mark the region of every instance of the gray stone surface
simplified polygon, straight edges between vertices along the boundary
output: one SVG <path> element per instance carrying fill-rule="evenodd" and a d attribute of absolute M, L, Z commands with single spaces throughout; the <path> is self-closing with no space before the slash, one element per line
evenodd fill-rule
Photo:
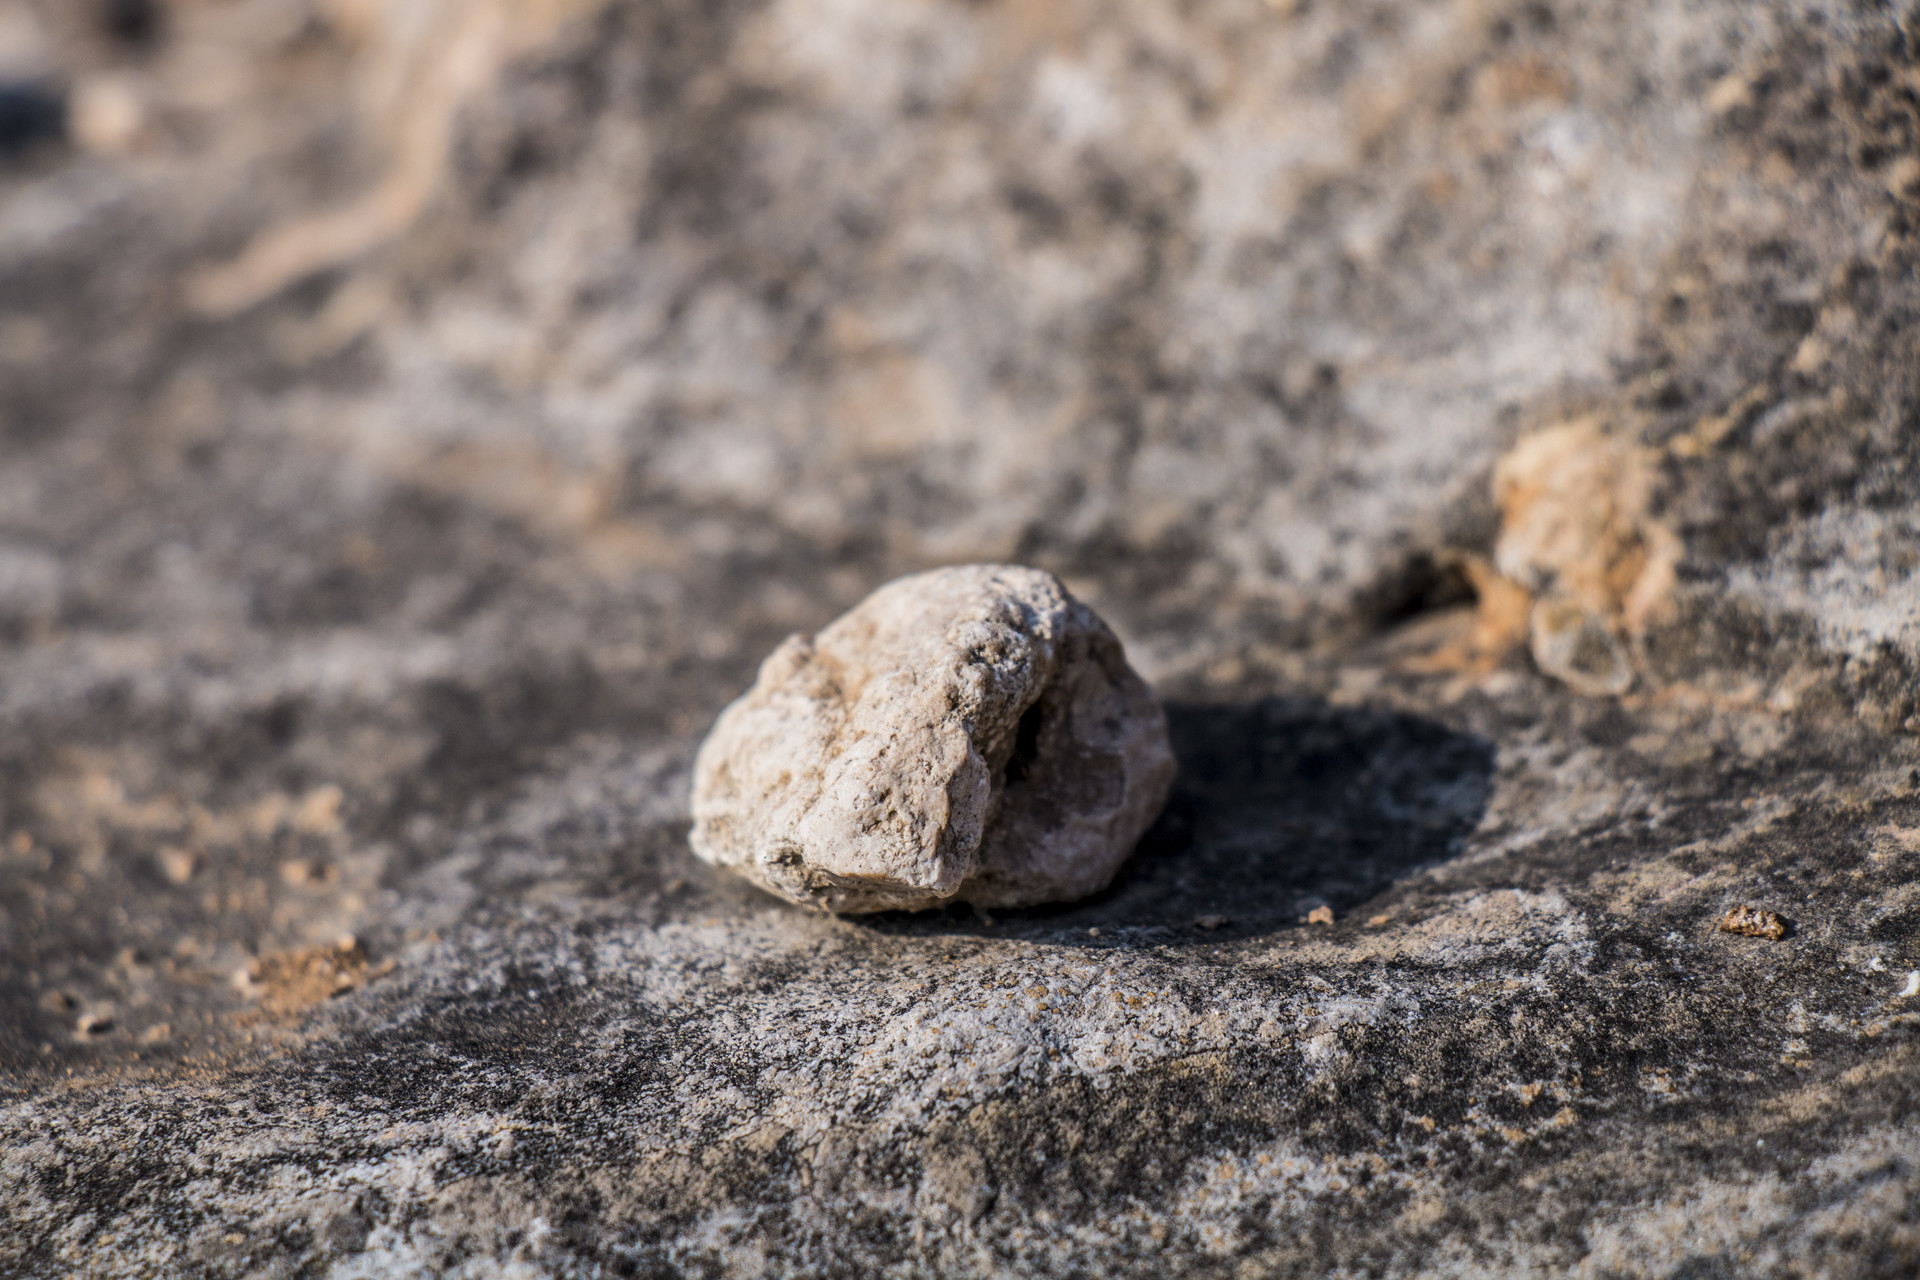
<path fill-rule="evenodd" d="M 682 2 L 173 0 L 150 39 L 111 35 L 88 4 L 0 5 L 0 73 L 71 91 L 73 139 L 27 139 L 0 154 L 0 1263 L 6 1275 L 1912 1275 L 1919 1264 L 1920 778 L 1913 616 L 1920 467 L 1920 124 L 1910 12 L 1832 4 Z M 689 777 L 696 744 L 782 635 L 817 629 L 894 576 L 947 563 L 1016 560 L 1052 571 L 1111 623 L 1166 704 L 1179 773 L 1167 810 L 1108 891 L 1071 907 L 838 918 L 794 910 L 689 855 Z M 277 285 L 211 288 L 373 191 L 384 214 Z M 1791 922 L 1779 941 L 1717 930 L 1745 903 Z"/>

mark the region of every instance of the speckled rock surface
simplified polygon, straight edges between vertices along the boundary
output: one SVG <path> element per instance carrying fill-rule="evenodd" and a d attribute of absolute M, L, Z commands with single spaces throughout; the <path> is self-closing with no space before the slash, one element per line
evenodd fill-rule
<path fill-rule="evenodd" d="M 73 141 L 36 134 L 0 148 L 0 1273 L 23 1276 L 1912 1276 L 1920 1262 L 1920 632 L 1920 160 L 1912 18 L 1899 7 L 1803 3 L 1028 2 L 173 0 L 137 39 L 100 25 L 98 5 L 6 0 L 0 73 L 85 100 Z M 950 563 L 1012 561 L 1048 570 L 1106 620 L 1164 704 L 1179 774 L 1164 812 L 1107 889 L 1071 906 L 834 916 L 794 910 L 689 852 L 696 745 L 784 635 L 817 631 L 892 578 Z M 227 315 L 188 285 L 309 216 L 381 191 L 424 192 L 360 252 Z M 1780 938 L 1719 931 L 1742 905 L 1781 916 Z"/>
<path fill-rule="evenodd" d="M 694 760 L 691 850 L 710 864 L 732 868 L 788 900 L 837 912 L 927 908 L 961 900 L 977 906 L 1025 906 L 1076 900 L 1104 888 L 1163 806 L 1175 769 L 1163 712 L 1105 624 L 1047 573 L 1016 566 L 960 566 L 909 576 L 882 588 L 818 634 L 789 636 L 762 665 L 754 687 L 724 711 Z"/>

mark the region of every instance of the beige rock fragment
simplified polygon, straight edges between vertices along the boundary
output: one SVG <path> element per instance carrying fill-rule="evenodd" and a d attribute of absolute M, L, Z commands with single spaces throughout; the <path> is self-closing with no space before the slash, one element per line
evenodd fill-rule
<path fill-rule="evenodd" d="M 792 635 L 764 661 L 754 687 L 724 711 L 697 756 L 693 788 L 693 851 L 705 861 L 735 870 L 790 901 L 838 912 L 925 908 L 951 901 L 1004 907 L 1078 898 L 1105 887 L 1164 803 L 1175 769 L 1162 709 L 1103 622 L 1048 573 L 1016 566 L 978 565 L 937 570 L 893 581 L 815 636 Z"/>
<path fill-rule="evenodd" d="M 1592 417 L 1555 425 L 1524 439 L 1496 463 L 1493 492 L 1503 516 L 1493 559 L 1499 574 L 1536 598 L 1528 619 L 1529 647 L 1539 668 L 1581 693 L 1595 696 L 1624 694 L 1636 678 L 1630 644 L 1668 609 L 1675 588 L 1679 539 L 1650 513 L 1658 474 L 1657 455 Z"/>

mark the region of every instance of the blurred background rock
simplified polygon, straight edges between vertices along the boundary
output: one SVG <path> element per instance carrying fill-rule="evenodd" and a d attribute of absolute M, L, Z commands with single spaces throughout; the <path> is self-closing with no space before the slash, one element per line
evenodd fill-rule
<path fill-rule="evenodd" d="M 1459 582 L 1441 559 L 1492 551 L 1494 459 L 1529 431 L 1579 418 L 1599 440 L 1649 446 L 1621 502 L 1625 541 L 1714 580 L 1708 597 L 1819 619 L 1835 649 L 1909 648 L 1908 529 L 1896 513 L 1909 374 L 1876 330 L 1903 306 L 1911 89 L 1897 20 L 1819 10 L 1622 12 L 1602 6 L 985 5 L 601 5 L 582 0 L 100 0 L 48 6 L 12 0 L 0 33 L 6 90 L 9 415 L 21 443 L 93 426 L 97 439 L 246 440 L 275 472 L 323 458 L 327 493 L 351 485 L 356 519 L 412 484 L 571 544 L 617 574 L 748 535 L 899 564 L 1019 557 L 1124 588 L 1162 665 L 1194 659 L 1156 618 L 1259 614 L 1265 636 L 1288 646 Z M 1711 455 L 1758 435 L 1770 456 L 1819 455 L 1790 475 L 1752 477 L 1732 501 Z M 1850 583 L 1783 564 L 1785 546 L 1848 557 Z M 1625 630 L 1642 635 L 1673 588 L 1650 586 Z M 1536 595 L 1567 575 L 1545 562 L 1517 576 Z M 182 544 L 219 581 L 238 578 Z"/>

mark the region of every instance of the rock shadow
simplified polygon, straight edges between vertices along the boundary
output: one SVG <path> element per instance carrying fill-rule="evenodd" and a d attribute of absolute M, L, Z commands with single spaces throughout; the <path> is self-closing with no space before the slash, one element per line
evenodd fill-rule
<path fill-rule="evenodd" d="M 1109 889 L 1081 903 L 994 913 L 998 923 L 989 936 L 1054 934 L 1059 940 L 1096 941 L 1085 930 L 1099 927 L 1102 940 L 1150 929 L 1156 943 L 1199 942 L 1266 933 L 1298 924 L 1311 908 L 1325 904 L 1341 916 L 1410 874 L 1456 856 L 1485 811 L 1496 763 L 1493 743 L 1420 716 L 1388 710 L 1337 706 L 1316 699 L 1275 697 L 1249 703 L 1169 705 L 1167 714 L 1180 771 L 1167 807 Z M 974 931 L 981 923 L 966 906 L 915 915 L 896 913 L 866 918 L 871 927 L 891 933 Z"/>

